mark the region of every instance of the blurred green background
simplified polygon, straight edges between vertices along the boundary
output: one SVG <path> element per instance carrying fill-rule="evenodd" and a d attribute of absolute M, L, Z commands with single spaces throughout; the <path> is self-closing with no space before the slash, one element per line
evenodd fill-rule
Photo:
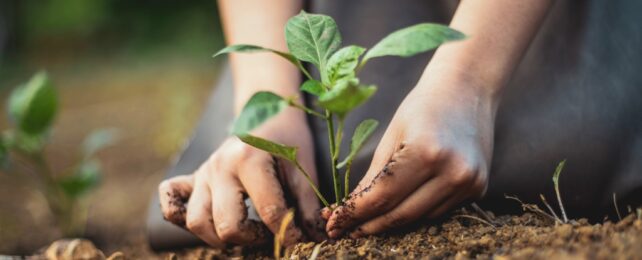
<path fill-rule="evenodd" d="M 47 70 L 59 92 L 61 108 L 53 128 L 51 141 L 47 148 L 47 156 L 54 169 L 64 169 L 74 160 L 78 146 L 86 134 L 95 129 L 108 127 L 120 129 L 121 135 L 117 143 L 101 152 L 98 156 L 103 162 L 104 174 L 101 186 L 88 197 L 90 206 L 87 236 L 107 252 L 131 250 L 136 255 L 146 250 L 144 223 L 148 200 L 172 159 L 189 136 L 202 111 L 217 76 L 217 64 L 210 56 L 224 45 L 215 0 L 178 1 L 159 0 L 5 0 L 0 2 L 0 95 L 3 111 L 0 116 L 0 131 L 10 124 L 6 117 L 6 101 L 8 92 L 40 70 Z M 0 172 L 0 254 L 30 254 L 60 236 L 55 227 L 41 195 L 34 190 L 35 181 L 25 174 L 8 174 Z"/>

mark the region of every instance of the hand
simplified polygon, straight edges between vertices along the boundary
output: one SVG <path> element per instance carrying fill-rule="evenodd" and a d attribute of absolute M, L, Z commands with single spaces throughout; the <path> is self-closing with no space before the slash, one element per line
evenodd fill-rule
<path fill-rule="evenodd" d="M 328 219 L 326 230 L 331 238 L 336 238 L 347 231 L 351 231 L 350 236 L 354 238 L 379 233 L 425 217 L 434 218 L 465 200 L 480 198 L 485 192 L 492 152 L 494 120 L 496 105 L 495 98 L 470 81 L 460 80 L 437 80 L 421 83 L 407 96 L 398 109 L 376 150 L 369 169 L 357 187 L 343 205 L 336 208 L 331 212 L 325 208 L 323 214 Z"/>
<path fill-rule="evenodd" d="M 319 229 L 319 203 L 314 193 L 302 175 L 295 167 L 286 161 L 274 158 L 268 153 L 249 146 L 235 137 L 229 137 L 194 174 L 175 177 L 160 184 L 159 188 L 161 207 L 165 219 L 187 229 L 210 245 L 216 247 L 223 247 L 227 243 L 247 245 L 267 242 L 268 230 L 276 235 L 280 227 L 281 221 L 288 209 L 287 197 L 293 197 L 298 208 L 297 216 L 302 220 L 306 233 L 315 237 L 315 229 Z M 301 112 L 289 109 L 271 119 L 252 134 L 285 144 L 299 147 L 299 160 L 301 164 L 316 181 L 316 175 L 311 134 L 304 116 Z M 285 244 L 289 245 L 304 239 L 304 233 L 292 223 L 286 231 Z M 250 198 L 264 224 L 247 219 L 247 210 L 243 200 L 247 194 Z"/>

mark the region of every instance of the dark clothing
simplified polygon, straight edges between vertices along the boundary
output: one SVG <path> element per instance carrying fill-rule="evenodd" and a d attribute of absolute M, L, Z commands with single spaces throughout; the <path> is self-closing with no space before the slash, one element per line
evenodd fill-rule
<path fill-rule="evenodd" d="M 560 180 L 561 194 L 570 217 L 599 216 L 612 212 L 612 194 L 617 192 L 620 206 L 639 205 L 642 200 L 642 75 L 639 71 L 642 66 L 642 1 L 613 1 L 557 1 L 506 89 L 497 114 L 494 151 L 485 205 L 496 210 L 506 209 L 521 210 L 511 202 L 504 199 L 504 194 L 516 195 L 526 202 L 537 203 L 540 192 L 553 202 L 554 194 L 551 178 L 558 161 L 568 159 Z M 336 20 L 342 33 L 343 45 L 356 44 L 369 48 L 390 32 L 416 23 L 429 22 L 448 23 L 455 6 L 436 1 L 336 0 L 313 1 L 310 12 L 328 14 Z M 366 118 L 378 119 L 381 124 L 371 140 L 354 163 L 351 183 L 355 185 L 366 171 L 377 143 L 400 102 L 416 83 L 429 60 L 429 53 L 410 58 L 387 57 L 370 61 L 360 75 L 361 82 L 379 85 L 379 92 L 366 104 L 349 115 L 346 124 L 346 136 L 350 136 L 357 123 Z M 231 120 L 231 83 L 226 70 L 194 138 L 169 175 L 187 174 L 196 169 L 225 138 L 227 126 Z M 325 124 L 314 118 L 310 118 L 315 140 L 318 170 L 323 191 L 331 197 L 331 177 Z M 155 199 L 152 203 L 149 222 L 150 240 L 154 249 L 181 245 L 175 232 L 180 230 L 163 221 Z M 349 141 L 344 141 L 342 151 L 348 151 Z"/>

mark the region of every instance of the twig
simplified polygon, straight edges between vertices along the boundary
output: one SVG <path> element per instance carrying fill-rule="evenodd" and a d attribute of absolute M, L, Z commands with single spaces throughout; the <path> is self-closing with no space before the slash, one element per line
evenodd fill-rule
<path fill-rule="evenodd" d="M 519 198 L 512 196 L 505 195 L 505 198 L 514 200 L 520 203 L 524 211 L 529 210 L 535 213 L 538 213 L 545 217 L 549 218 L 550 219 L 555 222 L 559 220 L 558 219 L 551 215 L 545 212 L 535 205 L 530 204 L 526 204 L 522 202 Z"/>
<path fill-rule="evenodd" d="M 568 223 L 568 218 L 565 211 L 561 198 L 559 187 L 559 177 L 565 165 L 566 161 L 567 160 L 564 160 L 560 162 L 556 168 L 553 178 L 554 186 L 559 206 L 562 213 L 562 215 L 564 223 Z"/>
<path fill-rule="evenodd" d="M 471 202 L 471 207 L 486 220 L 490 223 L 496 224 L 496 222 L 494 218 L 493 218 L 489 215 L 474 202 L 472 204 Z"/>
<path fill-rule="evenodd" d="M 467 218 L 472 219 L 480 222 L 484 224 L 486 224 L 494 228 L 495 230 L 497 227 L 495 225 L 485 220 L 478 217 L 473 216 L 469 215 L 456 215 L 453 217 L 458 218 L 456 217 Z"/>
<path fill-rule="evenodd" d="M 619 219 L 621 222 L 622 218 L 619 210 L 619 208 L 617 204 L 616 193 L 613 193 L 613 201 L 616 212 Z"/>
<path fill-rule="evenodd" d="M 557 215 L 545 198 L 541 193 L 540 196 L 540 197 L 542 201 L 544 204 L 555 218 L 556 219 L 556 223 L 560 223 L 562 222 Z"/>

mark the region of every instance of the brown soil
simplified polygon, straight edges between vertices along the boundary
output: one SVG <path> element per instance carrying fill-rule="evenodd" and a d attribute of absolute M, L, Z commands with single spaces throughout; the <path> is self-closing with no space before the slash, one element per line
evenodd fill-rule
<path fill-rule="evenodd" d="M 319 243 L 301 243 L 285 250 L 285 259 L 310 259 L 316 250 L 316 259 L 414 259 L 418 258 L 431 259 L 551 259 L 642 259 L 642 216 L 633 213 L 618 222 L 607 221 L 600 224 L 589 224 L 586 219 L 572 220 L 565 224 L 558 223 L 540 214 L 527 212 L 518 217 L 510 215 L 495 217 L 489 213 L 490 218 L 486 220 L 481 216 L 462 209 L 439 222 L 425 224 L 419 227 L 412 227 L 415 231 L 402 234 L 392 234 L 355 239 L 344 239 Z M 142 252 L 133 248 L 112 254 L 116 259 L 139 258 L 184 259 L 272 259 L 273 255 L 270 249 L 245 249 L 237 246 L 226 249 L 214 249 L 204 247 L 157 254 Z M 100 254 L 83 252 L 90 255 Z"/>
<path fill-rule="evenodd" d="M 639 216 L 632 214 L 617 223 L 607 221 L 602 224 L 589 224 L 587 220 L 582 219 L 565 224 L 556 224 L 550 220 L 531 213 L 526 213 L 520 216 L 502 216 L 494 219 L 496 227 L 467 216 L 480 217 L 461 210 L 440 223 L 425 225 L 410 233 L 375 236 L 359 239 L 343 239 L 336 241 L 326 241 L 320 246 L 317 259 L 352 259 L 356 258 L 373 259 L 419 258 L 490 259 L 545 259 L 549 258 L 612 259 L 642 259 L 642 221 Z M 170 254 L 180 259 L 215 259 L 241 255 L 240 249 L 224 251 L 201 248 Z M 286 251 L 286 259 L 309 259 L 318 244 L 312 243 L 301 243 Z M 247 258 L 271 257 L 265 250 L 264 252 L 246 252 Z"/>

